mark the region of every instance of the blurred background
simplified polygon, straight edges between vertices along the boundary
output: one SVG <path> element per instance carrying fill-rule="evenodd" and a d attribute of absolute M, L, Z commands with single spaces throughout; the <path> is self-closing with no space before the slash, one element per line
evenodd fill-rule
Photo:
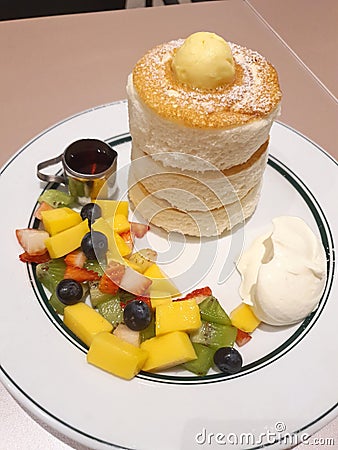
<path fill-rule="evenodd" d="M 45 16 L 69 14 L 104 11 L 132 8 L 158 6 L 205 1 L 207 0 L 53 0 L 0 0 L 0 20 L 12 20 L 24 18 L 28 18 Z"/>

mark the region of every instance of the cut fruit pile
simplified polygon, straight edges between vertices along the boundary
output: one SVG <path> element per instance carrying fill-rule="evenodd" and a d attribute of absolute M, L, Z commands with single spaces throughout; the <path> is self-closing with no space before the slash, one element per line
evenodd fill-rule
<path fill-rule="evenodd" d="M 128 201 L 99 200 L 84 206 L 79 213 L 72 206 L 72 197 L 57 190 L 49 189 L 41 196 L 35 216 L 41 222 L 38 229 L 16 229 L 17 240 L 25 251 L 19 256 L 22 261 L 36 264 L 37 278 L 50 293 L 49 303 L 62 318 L 69 330 L 89 348 L 87 355 L 88 362 L 124 379 L 131 379 L 142 370 L 154 372 L 178 366 L 200 376 L 205 376 L 212 367 L 230 375 L 242 369 L 242 358 L 233 345 L 242 346 L 251 340 L 251 332 L 260 324 L 248 305 L 241 304 L 228 316 L 209 287 L 198 289 L 183 297 L 174 284 L 164 273 L 156 263 L 156 250 L 146 248 L 136 252 L 133 247 L 135 239 L 142 238 L 149 229 L 148 225 L 130 222 L 128 218 Z"/>

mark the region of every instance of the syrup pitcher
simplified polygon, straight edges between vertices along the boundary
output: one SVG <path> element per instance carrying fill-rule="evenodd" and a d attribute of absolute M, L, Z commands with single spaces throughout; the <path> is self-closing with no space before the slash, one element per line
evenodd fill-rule
<path fill-rule="evenodd" d="M 88 139 L 76 140 L 68 146 L 61 155 L 38 164 L 37 169 L 37 175 L 40 180 L 47 182 L 54 182 L 68 185 L 68 189 L 70 194 L 79 205 L 84 205 L 97 198 L 102 199 L 111 199 L 115 192 L 116 186 L 117 152 L 106 143 L 97 139 Z M 50 175 L 42 173 L 41 170 L 62 162 L 64 173 L 61 175 Z"/>

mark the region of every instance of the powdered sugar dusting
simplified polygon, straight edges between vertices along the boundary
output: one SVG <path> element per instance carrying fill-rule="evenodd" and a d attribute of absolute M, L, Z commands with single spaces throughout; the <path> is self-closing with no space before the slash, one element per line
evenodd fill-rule
<path fill-rule="evenodd" d="M 133 81 L 140 97 L 146 104 L 164 118 L 180 122 L 187 126 L 202 128 L 226 128 L 240 125 L 266 116 L 276 109 L 281 99 L 277 73 L 271 64 L 257 52 L 235 44 L 230 43 L 236 68 L 236 74 L 234 82 L 211 90 L 205 89 L 193 88 L 179 82 L 175 77 L 171 68 L 171 61 L 176 49 L 183 44 L 184 40 L 179 39 L 158 46 L 148 52 L 136 65 L 133 71 Z"/>

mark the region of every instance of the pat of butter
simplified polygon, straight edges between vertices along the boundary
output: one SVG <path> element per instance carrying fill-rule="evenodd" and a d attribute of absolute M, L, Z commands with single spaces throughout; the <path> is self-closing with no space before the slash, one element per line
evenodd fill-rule
<path fill-rule="evenodd" d="M 235 66 L 230 46 L 224 39 L 214 33 L 206 32 L 198 32 L 189 36 L 181 47 L 177 51 L 172 60 L 172 69 L 176 77 L 180 82 L 185 83 L 193 87 L 208 89 L 213 89 L 219 86 L 230 83 L 234 80 L 235 74 Z"/>

